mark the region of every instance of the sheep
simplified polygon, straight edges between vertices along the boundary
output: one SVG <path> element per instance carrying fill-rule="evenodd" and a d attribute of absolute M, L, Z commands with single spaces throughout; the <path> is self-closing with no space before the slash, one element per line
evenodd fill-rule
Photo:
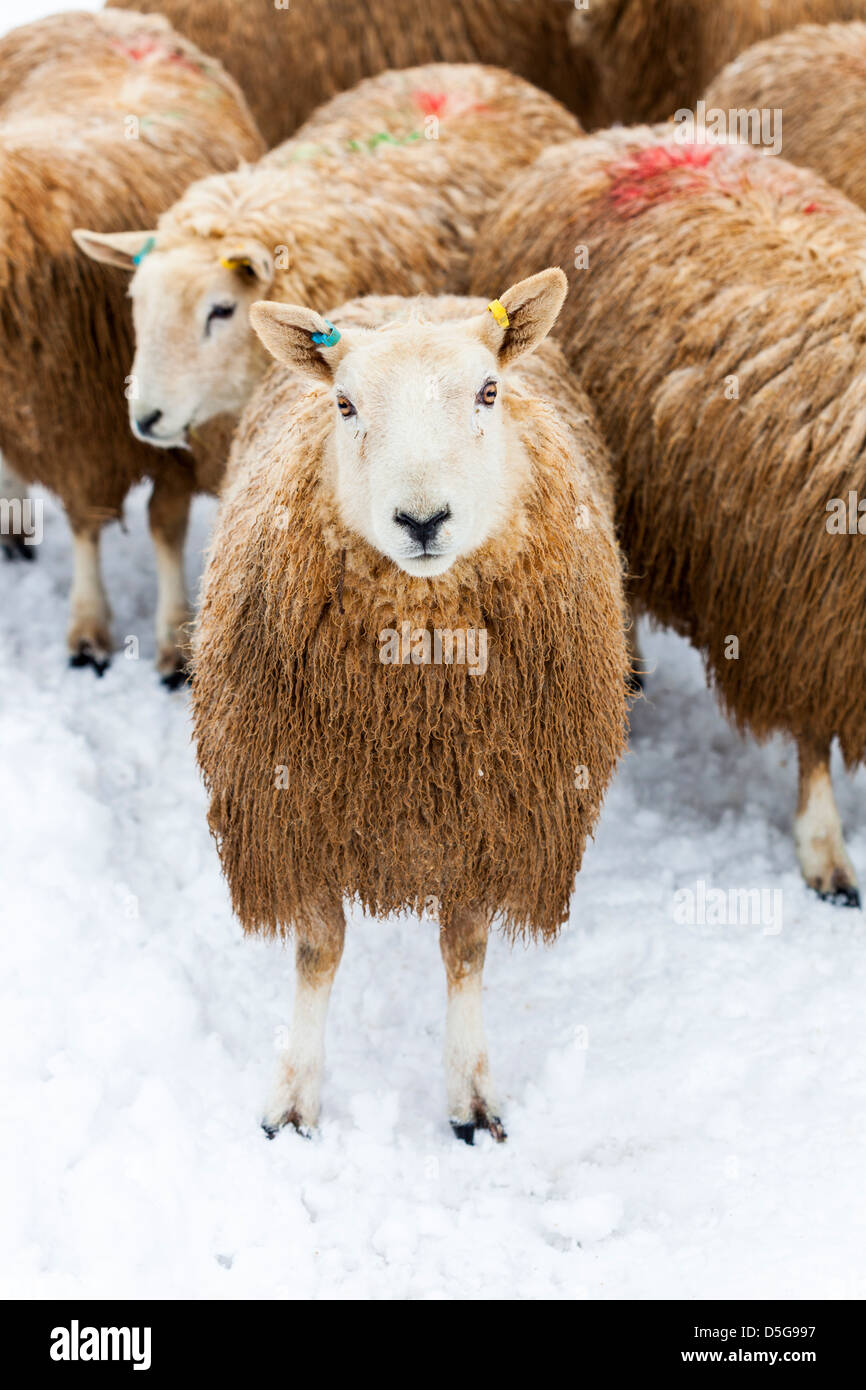
<path fill-rule="evenodd" d="M 481 230 L 473 273 L 474 290 L 509 282 L 531 263 L 577 265 L 559 325 L 565 351 L 599 413 L 617 477 L 617 516 L 637 608 L 688 637 L 703 655 L 709 677 L 736 725 L 761 740 L 780 732 L 797 741 L 800 776 L 794 839 L 804 879 L 822 895 L 842 904 L 859 905 L 857 882 L 843 839 L 829 774 L 829 754 L 835 736 L 849 768 L 866 756 L 866 724 L 862 708 L 862 616 L 866 602 L 866 561 L 847 504 L 862 485 L 866 447 L 863 384 L 866 379 L 866 215 L 818 176 L 743 145 L 679 142 L 673 127 L 608 131 L 550 150 L 504 196 Z"/>
<path fill-rule="evenodd" d="M 491 0 L 438 0 L 421 11 L 415 0 L 304 0 L 300 3 L 275 4 L 274 0 L 108 0 L 122 8 L 164 13 L 178 31 L 221 60 L 240 84 L 269 147 L 290 137 L 321 103 L 383 70 L 438 62 L 479 62 L 504 67 L 551 93 L 579 114 L 587 95 L 584 75 L 568 43 L 567 28 L 571 0 L 520 0 L 517 4 Z"/>
<path fill-rule="evenodd" d="M 131 428 L 148 441 L 169 448 L 183 447 L 194 430 L 217 415 L 238 417 L 270 360 L 248 321 L 251 303 L 266 294 L 273 300 L 310 303 L 317 311 L 367 292 L 408 294 L 465 288 L 475 229 L 490 203 L 517 172 L 553 141 L 574 138 L 581 127 L 554 99 L 508 73 L 475 65 L 431 65 L 372 77 L 328 103 L 292 138 L 252 167 L 198 181 L 152 230 L 108 236 L 79 231 L 78 244 L 91 255 L 134 271 L 130 287 L 137 349 L 132 369 L 140 394 L 130 405 Z M 153 248 L 137 268 L 133 263 L 143 243 Z"/>
<path fill-rule="evenodd" d="M 706 93 L 706 110 L 779 110 L 782 114 L 782 154 L 792 163 L 814 169 L 861 207 L 866 207 L 866 174 L 863 167 L 862 150 L 866 124 L 866 103 L 863 91 L 863 74 L 866 63 L 866 23 L 853 22 L 848 24 L 804 25 L 749 48 L 717 76 Z"/>
<path fill-rule="evenodd" d="M 158 566 L 157 669 L 171 685 L 182 665 L 183 628 L 188 619 L 181 564 L 185 514 L 198 469 L 205 478 L 211 463 L 206 449 L 191 457 L 159 453 L 132 438 L 126 421 L 131 320 L 121 278 L 98 273 L 76 250 L 70 232 L 82 220 L 108 230 L 150 222 L 196 177 L 260 155 L 263 146 L 238 89 L 221 68 L 172 31 L 164 19 L 113 13 L 67 13 L 19 28 L 0 39 L 0 401 L 0 450 L 23 484 L 42 483 L 61 498 L 73 532 L 75 569 L 68 640 L 72 663 L 104 671 L 110 653 L 109 609 L 99 570 L 99 536 L 104 523 L 119 516 L 129 487 L 150 475 L 154 482 L 149 515 Z"/>
<path fill-rule="evenodd" d="M 490 1076 L 481 1013 L 481 978 L 490 920 L 497 913 L 506 932 L 552 939 L 566 916 L 573 880 L 625 737 L 625 663 L 621 574 L 606 458 L 588 406 L 552 345 L 543 342 L 566 293 L 562 273 L 552 269 L 513 287 L 491 306 L 454 296 L 362 299 L 324 317 L 307 308 L 263 301 L 252 308 L 254 328 L 280 364 L 264 381 L 238 428 L 205 577 L 194 654 L 193 712 L 199 762 L 210 796 L 210 824 L 244 931 L 296 939 L 297 979 L 291 1040 L 262 1123 L 270 1138 L 286 1123 L 307 1132 L 318 1119 L 326 1004 L 344 942 L 343 900 L 355 900 L 376 917 L 407 910 L 438 916 L 448 987 L 445 1053 L 449 1116 L 456 1135 L 470 1143 L 477 1127 L 506 1137 Z"/>
<path fill-rule="evenodd" d="M 580 108 L 581 119 L 587 127 L 660 120 L 673 116 L 678 109 L 692 109 L 718 71 L 750 44 L 808 21 L 866 19 L 866 0 L 736 0 L 591 0 L 590 4 L 574 8 L 570 22 L 570 36 L 576 62 L 580 63 L 582 88 L 592 105 Z"/>

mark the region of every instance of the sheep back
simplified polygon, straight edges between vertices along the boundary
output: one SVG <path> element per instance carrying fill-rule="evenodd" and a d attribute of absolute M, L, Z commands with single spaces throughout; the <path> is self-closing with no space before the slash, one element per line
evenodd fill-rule
<path fill-rule="evenodd" d="M 866 563 L 861 536 L 828 530 L 830 502 L 862 487 L 866 454 L 866 301 L 866 216 L 816 175 L 741 145 L 678 145 L 668 127 L 607 132 L 550 150 L 504 198 L 480 233 L 473 284 L 491 294 L 539 263 L 567 267 L 571 286 L 556 330 L 599 415 L 617 479 L 617 513 L 636 605 L 687 636 L 704 655 L 709 675 L 736 722 L 760 738 L 777 731 L 839 739 L 847 762 L 861 761 L 866 751 L 860 632 L 866 597 Z"/>

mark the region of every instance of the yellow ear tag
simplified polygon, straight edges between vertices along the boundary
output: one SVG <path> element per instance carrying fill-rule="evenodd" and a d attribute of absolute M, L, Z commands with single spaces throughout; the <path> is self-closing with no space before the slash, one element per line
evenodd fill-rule
<path fill-rule="evenodd" d="M 509 328 L 510 323 L 506 309 L 499 299 L 495 299 L 487 306 L 490 311 L 501 328 L 505 329 Z"/>
<path fill-rule="evenodd" d="M 233 270 L 251 266 L 251 261 L 249 257 L 228 257 L 230 258 L 220 257 L 220 263 L 225 269 Z"/>

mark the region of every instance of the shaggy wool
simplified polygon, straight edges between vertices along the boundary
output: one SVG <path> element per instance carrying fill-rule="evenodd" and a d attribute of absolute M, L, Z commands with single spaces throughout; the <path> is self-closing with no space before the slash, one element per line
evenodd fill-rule
<path fill-rule="evenodd" d="M 579 111 L 586 127 L 670 118 L 677 109 L 693 109 L 710 81 L 721 68 L 751 44 L 801 23 L 866 19 L 866 0 L 591 0 L 587 6 L 571 11 L 571 38 L 587 99 Z"/>
<path fill-rule="evenodd" d="M 189 479 L 189 487 L 214 478 L 210 449 L 168 454 L 136 442 L 129 429 L 126 384 L 134 349 L 126 277 L 96 265 L 77 250 L 70 233 L 78 225 L 109 232 L 148 226 L 194 177 L 259 156 L 263 146 L 239 90 L 223 69 L 173 32 L 164 20 L 111 12 L 63 14 L 12 31 L 0 41 L 0 227 L 0 400 L 0 448 L 22 478 L 43 483 L 60 496 L 74 527 L 118 517 L 128 488 L 147 475 Z"/>
<path fill-rule="evenodd" d="M 804 25 L 751 47 L 718 75 L 705 94 L 707 109 L 737 110 L 766 109 L 782 111 L 782 155 L 792 163 L 814 169 L 861 207 L 866 207 L 866 165 L 862 156 L 866 137 L 866 23 L 854 22 L 848 24 Z"/>
<path fill-rule="evenodd" d="M 215 257 L 223 240 L 257 239 L 267 250 L 280 249 L 268 299 L 309 305 L 321 312 L 353 296 L 372 293 L 462 292 L 465 288 L 475 232 L 488 207 L 515 174 L 551 143 L 573 138 L 580 129 L 574 118 L 551 97 L 511 74 L 477 65 L 436 64 L 382 74 L 331 100 L 290 140 L 277 147 L 254 167 L 200 181 L 159 220 L 156 245 L 161 251 L 200 240 L 213 244 Z"/>
<path fill-rule="evenodd" d="M 550 343 L 503 373 L 504 406 L 529 455 L 531 470 L 509 528 L 434 580 L 409 577 L 342 524 L 322 466 L 335 418 L 330 392 L 308 389 L 284 368 L 273 369 L 239 428 L 205 578 L 196 648 L 193 705 L 199 761 L 211 796 L 210 820 L 237 912 L 246 930 L 280 934 L 315 915 L 316 904 L 348 895 L 374 915 L 436 907 L 443 922 L 460 906 L 498 913 L 506 931 L 553 936 L 566 915 L 573 880 L 625 736 L 625 655 L 620 560 L 614 536 L 607 461 L 587 404 Z M 424 629 L 486 628 L 488 635 L 488 671 L 473 677 L 465 665 L 382 665 L 379 632 L 406 622 Z M 407 313 L 406 301 L 386 299 L 347 306 L 331 315 L 337 325 L 386 323 Z M 483 310 L 484 303 L 447 298 L 415 302 L 407 312 L 438 321 Z"/>
<path fill-rule="evenodd" d="M 849 765 L 866 755 L 862 694 L 866 563 L 863 536 L 828 531 L 834 500 L 860 494 L 866 474 L 866 215 L 818 176 L 743 146 L 683 146 L 664 128 L 607 132 L 549 151 L 502 201 L 480 234 L 474 281 L 477 292 L 494 293 L 539 265 L 559 263 L 569 271 L 570 289 L 556 330 L 600 417 L 617 474 L 617 517 L 637 606 L 692 639 L 731 716 L 760 738 L 779 730 L 828 740 L 837 734 Z"/>
<path fill-rule="evenodd" d="M 269 146 L 289 137 L 320 103 L 387 69 L 436 62 L 483 62 L 506 68 L 549 91 L 579 114 L 586 98 L 584 77 L 566 39 L 571 0 L 439 0 L 424 6 L 413 0 L 297 0 L 281 8 L 271 0 L 108 0 L 122 8 L 165 13 L 177 30 L 220 59 L 241 85 Z"/>

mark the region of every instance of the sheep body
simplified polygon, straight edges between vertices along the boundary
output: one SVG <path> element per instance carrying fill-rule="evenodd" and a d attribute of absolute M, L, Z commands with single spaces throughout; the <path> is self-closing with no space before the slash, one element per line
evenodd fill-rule
<path fill-rule="evenodd" d="M 147 12 L 162 11 L 180 32 L 220 59 L 242 87 L 269 146 L 285 139 L 323 102 L 380 71 L 436 62 L 480 62 L 502 66 L 548 90 L 579 113 L 584 85 L 567 41 L 568 0 L 527 0 L 502 5 L 501 0 L 439 0 L 421 13 L 415 0 L 306 0 L 279 8 L 269 0 L 111 0 L 112 4 Z"/>
<path fill-rule="evenodd" d="M 784 731 L 799 740 L 802 767 L 824 766 L 834 735 L 849 766 L 866 757 L 860 632 L 866 596 L 866 569 L 859 535 L 841 535 L 828 523 L 834 504 L 862 486 L 866 428 L 862 395 L 866 372 L 866 217 L 816 174 L 761 155 L 747 145 L 680 145 L 670 128 L 610 131 L 551 150 L 505 195 L 480 234 L 473 284 L 490 292 L 538 262 L 578 266 L 558 325 L 565 351 L 598 411 L 616 472 L 618 518 L 636 606 L 686 635 L 703 654 L 708 673 L 731 717 L 759 739 Z M 856 895 L 840 836 L 825 871 L 806 874 L 822 891 Z"/>
<path fill-rule="evenodd" d="M 334 406 L 320 389 L 311 393 L 283 368 L 267 376 L 239 428 L 205 577 L 195 656 L 194 711 L 199 761 L 212 797 L 210 817 L 237 912 L 246 930 L 283 934 L 321 902 L 355 897 L 375 916 L 434 903 L 443 922 L 466 910 L 499 914 L 506 929 L 552 937 L 565 917 L 574 876 L 623 741 L 625 651 L 622 633 L 621 580 L 606 461 L 584 396 L 568 378 L 558 351 L 548 344 L 506 372 L 508 418 L 528 449 L 533 469 L 508 535 L 492 540 L 435 580 L 412 578 L 345 529 L 323 481 L 323 454 L 334 425 Z M 490 664 L 479 678 L 461 664 L 382 666 L 379 634 L 407 623 L 423 630 L 486 630 Z M 350 304 L 330 315 L 338 327 L 395 322 L 407 312 L 406 301 L 389 297 Z M 456 297 L 410 302 L 410 313 L 441 322 L 485 307 Z M 275 771 L 287 771 L 278 789 Z"/>
<path fill-rule="evenodd" d="M 853 22 L 845 24 L 803 25 L 752 46 L 721 71 L 705 93 L 706 109 L 768 109 L 782 112 L 781 153 L 789 162 L 814 169 L 861 207 L 866 207 L 866 175 L 862 155 L 866 129 L 866 100 L 863 93 L 866 70 L 866 23 Z"/>
<path fill-rule="evenodd" d="M 582 63 L 582 88 L 589 104 L 581 108 L 581 118 L 588 127 L 671 118 L 677 109 L 692 109 L 715 74 L 749 45 L 802 23 L 866 19 L 866 0 L 731 0 L 592 0 L 586 8 L 574 9 L 570 22 L 572 43 Z"/>
<path fill-rule="evenodd" d="M 127 422 L 125 386 L 131 355 L 131 322 L 122 279 L 104 274 L 77 253 L 70 230 L 82 221 L 107 230 L 150 223 L 193 177 L 260 154 L 262 144 L 238 89 L 221 68 L 172 31 L 163 18 L 115 14 L 65 14 L 14 30 L 0 41 L 0 148 L 3 154 L 0 176 L 0 398 L 0 448 L 21 478 L 46 485 L 61 498 L 74 531 L 93 549 L 101 524 L 120 515 L 128 488 L 146 476 L 153 476 L 171 513 L 196 482 L 192 457 L 161 455 L 132 438 Z M 71 647 L 105 647 L 105 610 L 72 621 Z M 212 460 L 201 459 L 205 475 Z"/>

